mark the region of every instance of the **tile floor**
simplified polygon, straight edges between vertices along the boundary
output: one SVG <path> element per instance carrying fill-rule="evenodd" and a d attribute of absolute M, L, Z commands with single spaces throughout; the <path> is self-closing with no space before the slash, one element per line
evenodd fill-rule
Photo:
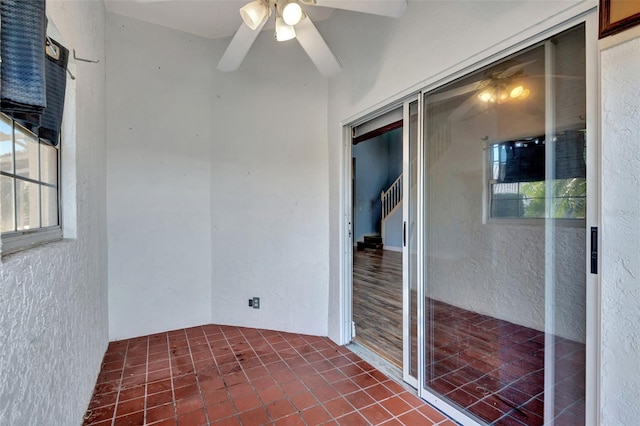
<path fill-rule="evenodd" d="M 326 338 L 239 327 L 207 325 L 110 343 L 84 421 L 85 425 L 214 425 L 314 425 L 325 424 L 358 425 L 455 425 L 452 421 L 387 377 L 346 348 L 337 346 Z"/>

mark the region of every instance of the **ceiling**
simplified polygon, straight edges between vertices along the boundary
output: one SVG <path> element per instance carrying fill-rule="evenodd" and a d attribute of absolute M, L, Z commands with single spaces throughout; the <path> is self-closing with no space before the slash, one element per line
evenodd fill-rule
<path fill-rule="evenodd" d="M 236 31 L 242 22 L 239 12 L 239 8 L 252 0 L 105 0 L 106 10 L 110 12 L 208 38 L 216 38 L 232 36 Z M 302 6 L 314 22 L 329 18 L 334 9 L 312 6 Z M 273 29 L 273 18 L 264 28 Z"/>

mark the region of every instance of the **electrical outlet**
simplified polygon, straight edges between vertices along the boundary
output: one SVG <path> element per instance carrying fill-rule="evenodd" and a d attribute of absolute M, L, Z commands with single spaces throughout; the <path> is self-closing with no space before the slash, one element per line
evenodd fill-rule
<path fill-rule="evenodd" d="M 253 307 L 253 299 L 249 299 L 248 301 L 248 305 L 249 307 Z"/>
<path fill-rule="evenodd" d="M 253 308 L 256 309 L 260 309 L 260 298 L 258 297 L 253 297 L 253 301 L 252 299 L 253 304 Z"/>

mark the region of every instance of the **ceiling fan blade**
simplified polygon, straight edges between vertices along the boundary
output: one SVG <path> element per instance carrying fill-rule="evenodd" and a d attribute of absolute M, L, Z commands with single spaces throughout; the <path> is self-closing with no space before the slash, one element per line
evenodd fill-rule
<path fill-rule="evenodd" d="M 311 20 L 307 16 L 295 26 L 296 38 L 319 70 L 325 77 L 331 77 L 341 70 L 341 65 Z"/>
<path fill-rule="evenodd" d="M 460 96 L 464 95 L 470 92 L 477 91 L 481 85 L 482 81 L 471 83 L 465 85 L 441 92 L 428 95 L 428 101 L 433 103 L 451 99 Z"/>
<path fill-rule="evenodd" d="M 244 23 L 241 24 L 224 53 L 217 66 L 217 69 L 221 71 L 233 71 L 237 70 L 260 33 L 267 20 L 265 19 L 254 31 Z"/>
<path fill-rule="evenodd" d="M 339 9 L 349 10 L 359 12 L 398 18 L 402 16 L 407 8 L 407 4 L 406 0 L 301 0 L 303 3 L 308 4 Z"/>

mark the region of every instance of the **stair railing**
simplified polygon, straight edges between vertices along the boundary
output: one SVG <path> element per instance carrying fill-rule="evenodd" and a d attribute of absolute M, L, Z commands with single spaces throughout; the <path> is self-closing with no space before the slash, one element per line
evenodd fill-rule
<path fill-rule="evenodd" d="M 403 196 L 402 192 L 403 184 L 403 175 L 401 174 L 390 186 L 387 190 L 381 192 L 381 198 L 382 212 L 381 219 L 384 220 L 402 200 Z"/>

